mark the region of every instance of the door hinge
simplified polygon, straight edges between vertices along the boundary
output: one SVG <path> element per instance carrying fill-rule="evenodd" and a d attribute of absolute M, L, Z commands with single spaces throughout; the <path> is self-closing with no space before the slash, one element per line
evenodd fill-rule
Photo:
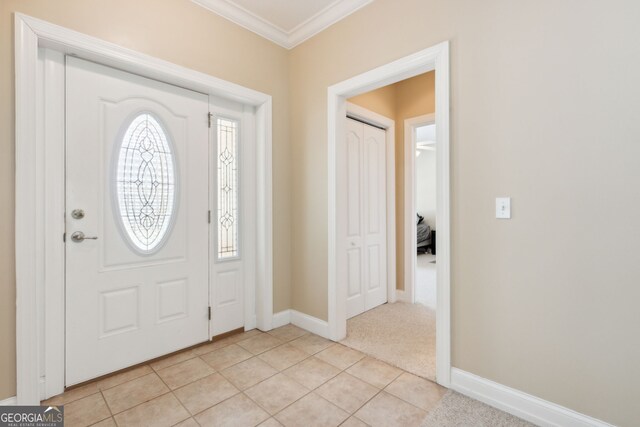
<path fill-rule="evenodd" d="M 209 210 L 208 213 L 208 222 L 210 225 L 211 221 L 211 210 Z"/>
<path fill-rule="evenodd" d="M 212 122 L 212 115 L 213 117 L 212 113 L 209 112 L 208 115 L 208 127 L 211 128 Z"/>
<path fill-rule="evenodd" d="M 211 320 L 211 306 L 209 306 L 208 309 L 208 320 Z"/>
<path fill-rule="evenodd" d="M 66 242 L 66 233 L 67 232 L 63 233 L 63 242 Z"/>

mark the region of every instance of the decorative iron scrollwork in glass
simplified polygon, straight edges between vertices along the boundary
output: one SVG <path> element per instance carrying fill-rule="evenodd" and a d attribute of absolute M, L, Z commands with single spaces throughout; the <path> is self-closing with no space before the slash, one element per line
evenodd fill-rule
<path fill-rule="evenodd" d="M 217 126 L 217 188 L 218 197 L 217 199 L 218 259 L 233 258 L 238 256 L 238 128 L 238 121 L 222 118 L 218 118 L 216 122 Z"/>
<path fill-rule="evenodd" d="M 116 193 L 121 223 L 126 234 L 135 249 L 142 253 L 151 253 L 158 250 L 169 230 L 175 209 L 176 180 L 173 155 L 168 135 L 156 117 L 149 113 L 141 113 L 132 120 L 125 132 L 121 142 L 116 169 Z"/>

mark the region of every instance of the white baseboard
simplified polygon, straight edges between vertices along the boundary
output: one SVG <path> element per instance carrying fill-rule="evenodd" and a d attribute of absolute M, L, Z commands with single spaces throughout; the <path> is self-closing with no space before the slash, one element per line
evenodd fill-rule
<path fill-rule="evenodd" d="M 291 323 L 301 328 L 320 336 L 325 338 L 330 339 L 329 328 L 328 322 L 321 320 L 309 315 L 299 312 L 295 310 L 290 310 Z"/>
<path fill-rule="evenodd" d="M 329 337 L 329 331 L 328 322 L 321 320 L 309 315 L 297 311 L 292 309 L 288 309 L 274 314 L 272 320 L 272 325 L 274 329 L 291 323 L 292 324 L 320 336 L 327 338 Z"/>
<path fill-rule="evenodd" d="M 456 368 L 451 368 L 451 388 L 458 392 L 521 418 L 537 425 L 544 426 L 573 427 L 613 427 L 612 425 L 553 403 L 467 372 Z"/>
<path fill-rule="evenodd" d="M 17 399 L 15 396 L 2 400 L 0 400 L 0 406 L 8 406 L 17 405 Z"/>
<path fill-rule="evenodd" d="M 273 314 L 272 323 L 272 328 L 276 328 L 287 325 L 287 324 L 291 323 L 291 310 L 288 309 L 283 311 L 276 313 Z"/>

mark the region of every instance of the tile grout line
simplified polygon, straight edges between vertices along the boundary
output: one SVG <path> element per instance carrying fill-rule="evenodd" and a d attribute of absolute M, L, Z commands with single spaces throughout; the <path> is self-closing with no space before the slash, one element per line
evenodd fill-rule
<path fill-rule="evenodd" d="M 155 372 L 151 366 L 149 365 L 143 365 L 138 368 L 142 368 L 146 366 L 152 371 L 133 378 L 132 378 L 117 384 L 110 387 L 102 388 L 99 385 L 100 381 L 101 382 L 105 380 L 98 381 L 96 382 L 96 386 L 100 392 L 109 390 L 124 384 L 131 382 Z M 129 371 L 128 372 L 132 372 L 133 370 Z M 123 374 L 126 373 L 126 372 L 123 372 Z M 114 376 L 115 377 L 110 377 L 112 378 L 116 377 Z"/>
<path fill-rule="evenodd" d="M 197 357 L 201 359 L 208 366 L 215 370 L 211 375 L 217 373 L 221 373 L 210 365 L 200 357 L 202 355 L 195 355 L 195 357 L 181 361 L 157 370 L 153 368 L 150 364 L 141 365 L 139 368 L 148 367 L 150 370 L 150 372 L 141 375 L 127 380 L 112 386 L 102 389 L 98 384 L 103 380 L 99 380 L 95 382 L 97 390 L 95 393 L 91 393 L 86 396 L 81 397 L 67 403 L 68 402 L 63 403 L 64 405 L 79 401 L 86 398 L 99 394 L 103 400 L 110 414 L 110 416 L 97 421 L 101 422 L 109 418 L 112 418 L 116 424 L 115 416 L 124 413 L 140 406 L 153 400 L 166 395 L 170 393 L 176 398 L 181 406 L 185 409 L 188 414 L 191 414 L 182 403 L 178 397 L 176 396 L 171 388 L 158 373 L 158 372 L 162 370 L 179 364 L 193 359 Z M 152 375 L 152 374 L 156 375 L 165 386 L 167 387 L 168 391 L 160 394 L 152 398 L 139 403 L 116 414 L 114 414 L 103 392 L 117 387 L 140 379 L 146 376 Z M 200 378 L 183 385 L 180 388 L 184 387 L 202 379 Z M 237 343 L 238 342 L 230 342 L 230 343 L 220 348 L 221 349 Z M 123 374 L 135 370 L 135 368 L 128 371 L 123 372 Z M 265 334 L 261 330 L 259 334 L 254 336 L 258 336 L 261 334 Z M 46 400 L 48 400 L 57 397 L 54 396 Z M 185 351 L 191 351 L 195 349 L 190 349 Z M 172 357 L 176 355 L 172 355 L 167 357 Z M 257 355 L 253 355 L 252 357 L 257 357 Z M 250 337 L 246 339 L 250 339 L 254 337 Z M 60 394 L 63 396 L 64 392 Z M 210 352 L 202 354 L 208 354 Z M 190 416 L 191 419 L 194 416 Z M 90 383 L 86 385 L 93 384 Z M 237 392 L 234 396 L 238 394 Z M 159 361 L 163 359 L 157 360 Z M 230 366 L 234 366 L 235 364 Z M 110 377 L 112 378 L 116 376 Z M 179 422 L 183 422 L 183 420 Z"/>
<path fill-rule="evenodd" d="M 78 399 L 74 400 L 74 402 L 98 393 L 99 392 L 111 416 L 97 422 L 102 422 L 110 417 L 117 424 L 115 420 L 115 416 L 103 392 L 153 374 L 157 376 L 163 384 L 167 387 L 168 391 L 138 404 L 132 407 L 120 412 L 116 415 L 129 411 L 150 401 L 166 395 L 170 393 L 174 397 L 190 416 L 185 419 L 180 421 L 178 424 L 190 418 L 199 424 L 195 419 L 196 416 L 224 402 L 241 394 L 253 402 L 267 414 L 269 419 L 275 416 L 310 394 L 314 393 L 323 400 L 341 410 L 349 416 L 342 422 L 344 423 L 352 416 L 361 421 L 363 421 L 354 415 L 368 403 L 379 395 L 384 392 L 421 411 L 428 413 L 430 412 L 417 406 L 394 394 L 387 391 L 388 387 L 392 384 L 404 373 L 408 372 L 401 368 L 396 367 L 400 371 L 390 382 L 378 391 L 355 410 L 350 412 L 336 405 L 317 393 L 317 390 L 338 376 L 343 373 L 352 376 L 347 370 L 358 363 L 362 361 L 365 357 L 369 357 L 382 363 L 388 363 L 358 350 L 340 343 L 334 342 L 327 347 L 313 353 L 307 352 L 296 346 L 291 346 L 306 353 L 306 357 L 296 363 L 281 370 L 271 365 L 259 356 L 290 343 L 309 334 L 305 334 L 287 341 L 270 334 L 269 335 L 282 341 L 280 344 L 256 354 L 252 354 L 250 358 L 228 366 L 221 370 L 218 370 L 202 359 L 203 355 L 213 352 L 267 333 L 262 332 L 244 340 L 229 343 L 220 348 L 207 353 L 200 355 L 193 353 L 194 357 L 169 365 L 157 370 L 149 365 L 142 365 L 150 367 L 150 372 L 128 380 L 114 386 L 103 389 L 98 387 L 98 391 Z M 201 378 L 196 379 L 175 389 L 175 390 L 188 386 L 209 376 L 217 373 L 226 381 L 236 388 L 237 392 L 225 399 L 192 415 L 184 405 L 158 372 L 164 369 L 198 358 L 208 366 L 214 369 L 212 373 Z M 279 373 L 303 387 L 307 392 L 299 398 L 295 400 L 273 415 L 247 394 L 246 391 L 274 377 Z M 243 390 L 235 386 L 222 372 L 234 366 L 252 359 L 257 358 L 268 365 L 277 372 L 255 384 Z M 323 363 L 338 369 L 338 373 L 312 389 L 309 388 L 292 378 L 284 372 L 310 359 L 314 357 Z M 337 345 L 363 353 L 365 356 L 349 365 L 343 369 L 316 356 L 329 348 Z M 428 379 L 418 376 L 417 377 L 426 381 L 433 382 Z M 357 377 L 354 377 L 368 384 L 373 385 Z M 389 363 L 389 366 L 395 367 L 395 366 Z M 240 347 L 247 351 L 244 347 Z"/>
<path fill-rule="evenodd" d="M 115 421 L 115 420 L 113 412 L 102 390 L 99 390 L 100 393 L 110 414 L 110 417 L 114 419 L 114 423 Z M 102 419 L 101 421 L 103 421 Z"/>
<path fill-rule="evenodd" d="M 253 388 L 275 376 L 278 374 L 282 374 L 283 375 L 292 381 L 301 386 L 308 391 L 304 395 L 287 405 L 275 414 L 272 414 L 253 399 L 247 394 L 246 395 L 245 390 L 241 392 L 259 407 L 265 411 L 269 416 L 271 418 L 278 419 L 274 417 L 283 411 L 287 408 L 300 400 L 313 392 L 315 389 L 309 389 L 284 373 L 284 371 L 289 369 L 305 361 L 314 356 L 323 350 L 310 354 L 303 350 L 295 346 L 293 346 L 307 354 L 307 357 L 303 359 L 297 363 L 290 366 L 286 368 L 281 371 L 274 367 L 270 365 L 270 366 L 278 371 L 277 373 L 268 378 L 263 380 L 248 388 L 247 389 Z M 306 333 L 300 337 L 298 337 L 293 340 L 286 342 L 285 344 L 289 343 L 294 340 L 306 335 Z M 322 384 L 320 386 L 316 387 L 316 389 L 321 386 Z M 259 357 L 257 355 L 253 357 Z"/>
<path fill-rule="evenodd" d="M 189 416 L 188 418 L 186 419 L 194 417 L 193 416 L 190 411 L 186 408 L 182 402 L 174 392 L 174 391 L 158 373 L 156 373 L 156 374 L 163 383 L 168 389 L 172 396 L 178 401 L 179 405 L 183 407 L 183 408 Z M 178 389 L 194 383 L 202 378 L 196 380 L 195 380 L 188 383 L 178 388 Z M 182 422 L 185 421 L 184 419 L 179 422 L 175 424 L 178 424 Z M 217 372 L 214 368 L 214 373 L 210 375 L 216 374 L 215 373 Z M 157 397 L 160 397 L 164 395 L 161 395 Z M 187 360 L 191 360 L 193 359 L 189 359 Z M 207 364 L 207 366 L 211 366 L 209 365 Z M 205 363 L 207 362 L 202 361 Z M 178 362 L 181 363 L 183 362 Z M 176 365 L 171 365 L 174 366 Z"/>
<path fill-rule="evenodd" d="M 145 404 L 151 401 L 171 393 L 171 390 L 164 392 L 148 400 L 139 403 L 127 409 L 117 413 L 112 416 L 115 421 L 115 416 L 117 416 L 127 412 Z"/>
<path fill-rule="evenodd" d="M 353 375 L 346 370 L 353 366 L 365 358 L 363 358 L 346 368 L 340 373 L 344 373 L 373 387 L 379 390 L 349 415 L 356 418 L 366 424 L 367 423 L 356 416 L 356 413 L 377 396 L 383 392 L 384 392 L 396 398 L 417 408 L 417 407 L 409 402 L 406 402 L 405 400 L 386 391 L 386 388 L 390 386 L 394 382 L 406 371 L 403 370 L 395 377 L 385 386 L 383 388 L 379 388 L 365 380 Z M 422 408 L 418 408 L 419 409 L 424 411 Z M 380 362 L 387 363 L 382 361 Z"/>
<path fill-rule="evenodd" d="M 189 411 L 178 397 L 179 396 L 176 396 L 173 390 L 169 390 L 172 395 L 177 401 L 181 407 L 185 410 L 188 415 L 188 417 L 176 423 L 176 425 L 181 423 L 190 418 L 193 418 L 193 416 L 190 411 Z M 188 383 L 191 384 L 193 383 Z M 194 420 L 195 422 L 195 417 Z"/>
<path fill-rule="evenodd" d="M 250 358 L 231 366 L 228 368 L 226 368 L 222 371 L 220 371 L 220 375 L 228 381 L 241 392 L 245 392 L 242 390 L 235 385 L 231 380 L 222 373 L 223 371 L 240 364 L 250 360 L 254 358 L 257 358 L 257 356 L 253 356 L 255 357 Z M 274 367 L 268 364 L 267 362 L 263 361 L 265 363 L 273 369 L 276 370 L 276 373 L 271 375 L 268 377 L 262 380 L 257 383 L 250 386 L 245 389 L 246 390 L 255 386 L 273 377 L 281 372 L 279 371 Z"/>
<path fill-rule="evenodd" d="M 275 418 L 275 416 L 305 397 L 312 393 L 327 382 L 339 375 L 342 371 L 319 385 L 313 389 L 309 389 L 304 385 L 292 378 L 283 371 L 285 371 L 294 367 L 306 361 L 312 357 L 314 357 L 321 352 L 329 348 L 335 344 L 330 345 L 330 346 L 311 354 L 300 348 L 296 346 L 292 346 L 302 351 L 307 354 L 307 357 L 296 363 L 278 372 L 297 384 L 310 391 L 299 398 L 287 405 L 282 409 L 275 414 L 271 415 L 271 417 Z M 320 361 L 336 368 L 341 369 L 337 367 L 316 357 Z M 286 343 L 288 343 L 304 336 L 308 335 L 309 333 L 293 339 Z M 326 400 L 322 396 L 318 395 L 321 399 Z M 259 406 L 258 402 L 256 402 L 248 396 L 252 400 Z M 327 402 L 332 405 L 337 406 L 330 402 Z M 259 383 L 252 387 L 256 387 Z M 278 369 L 272 366 L 276 370 Z M 267 379 L 263 380 L 266 381 Z"/>
<path fill-rule="evenodd" d="M 208 407 L 196 413 L 191 415 L 191 418 L 194 418 L 195 421 L 195 417 L 209 410 L 214 407 L 219 405 L 239 395 L 239 394 L 243 394 L 243 391 L 239 390 L 239 392 L 232 395 L 211 406 Z"/>
<path fill-rule="evenodd" d="M 281 411 L 279 411 L 275 414 L 271 414 L 268 410 L 259 403 L 253 399 L 247 394 L 243 391 L 242 393 L 252 402 L 261 409 L 268 415 L 268 418 L 275 418 L 275 415 Z"/>
<path fill-rule="evenodd" d="M 243 360 L 228 366 L 221 370 L 218 370 L 214 368 L 207 362 L 203 360 L 201 356 L 211 353 L 212 352 L 207 352 L 209 353 L 205 353 L 202 355 L 197 355 L 196 357 L 200 358 L 201 360 L 209 366 L 214 369 L 214 373 L 210 375 L 217 373 L 223 378 L 227 381 L 235 388 L 239 391 L 238 392 L 221 401 L 194 414 L 192 414 L 186 409 L 188 413 L 192 415 L 191 416 L 190 418 L 192 418 L 199 424 L 195 418 L 197 416 L 210 409 L 223 403 L 228 400 L 233 398 L 239 395 L 239 394 L 243 394 L 250 400 L 263 410 L 270 416 L 268 418 L 273 417 L 266 409 L 261 407 L 258 403 L 253 401 L 245 392 L 244 394 L 244 390 L 241 390 L 232 383 L 226 376 L 222 374 L 222 371 L 252 359 L 253 358 L 258 358 L 259 355 L 264 353 L 264 352 L 257 355 L 256 355 L 252 353 L 252 356 L 248 359 Z M 249 388 L 253 387 L 271 378 L 281 372 L 277 370 L 277 369 L 273 367 L 277 372 L 271 376 L 250 387 Z M 211 351 L 213 352 L 227 347 L 234 344 L 238 344 L 239 340 L 238 342 L 231 343 L 218 349 Z M 201 379 L 198 379 L 182 386 L 179 388 L 183 388 Z M 178 397 L 174 395 L 178 400 L 182 405 L 182 403 Z M 261 334 L 267 334 L 264 332 L 260 331 Z M 240 346 L 238 346 L 244 349 L 245 351 L 249 351 Z M 247 338 L 247 340 L 252 338 L 254 337 L 249 337 L 251 338 Z M 287 344 L 286 343 L 286 342 L 282 344 L 281 345 Z M 270 349 L 265 351 L 265 352 L 270 350 L 272 349 Z M 260 334 L 256 335 L 254 336 L 260 336 L 258 335 Z M 173 390 L 170 391 L 173 393 Z M 244 341 L 246 340 L 241 340 Z"/>
<path fill-rule="evenodd" d="M 346 418 L 348 419 L 352 414 L 343 409 L 331 402 L 330 402 L 322 396 L 314 392 L 325 384 L 335 378 L 346 370 L 341 370 L 338 374 L 328 379 L 313 389 L 309 389 L 294 379 L 283 373 L 283 371 L 280 372 L 288 378 L 296 383 L 309 390 L 309 392 L 292 402 L 279 411 L 275 414 L 270 416 L 274 417 L 302 399 L 312 393 L 314 393 L 319 397 L 326 401 L 330 404 L 350 415 Z M 286 369 L 296 366 L 312 357 L 324 350 L 322 350 L 314 354 L 293 365 Z M 336 367 L 330 363 L 317 359 L 322 362 L 330 365 L 331 366 Z M 339 370 L 341 368 L 335 367 Z"/>
<path fill-rule="evenodd" d="M 264 408 L 263 408 L 270 416 L 271 417 L 275 418 L 275 416 L 305 397 L 313 392 L 313 390 L 309 390 L 307 387 L 288 377 L 286 378 L 288 378 L 300 385 L 308 391 L 307 393 L 300 397 L 284 407 L 273 415 L 269 414 L 271 413 Z M 257 402 L 249 396 L 248 396 L 252 401 L 262 408 L 262 406 Z"/>
<path fill-rule="evenodd" d="M 383 392 L 383 389 L 379 389 L 378 392 L 365 402 L 353 412 L 352 416 L 359 420 L 368 425 L 365 421 L 361 420 L 360 418 L 356 416 L 356 413 L 359 411 L 371 401 L 376 397 Z"/>
<path fill-rule="evenodd" d="M 309 355 L 309 356 L 297 363 L 281 371 L 274 367 L 270 365 L 271 367 L 277 371 L 277 373 L 251 386 L 246 389 L 241 391 L 242 393 L 259 407 L 265 411 L 269 416 L 275 418 L 275 415 L 285 409 L 289 406 L 301 399 L 305 396 L 312 392 L 312 390 L 310 390 L 305 386 L 296 381 L 288 376 L 289 375 L 284 374 L 284 370 L 288 369 L 306 360 L 313 355 Z M 274 377 L 279 374 L 282 374 L 287 378 L 293 381 L 304 388 L 309 391 L 299 398 L 275 414 L 271 414 L 267 409 L 263 407 L 246 393 L 245 392 L 250 389 L 256 387 Z M 253 357 L 258 357 L 257 355 Z"/>
<path fill-rule="evenodd" d="M 337 374 L 319 385 L 313 389 L 312 389 L 307 393 L 285 407 L 272 416 L 275 418 L 275 416 L 302 399 L 312 393 L 314 393 L 320 398 L 324 400 L 331 405 L 348 414 L 347 418 L 340 424 L 342 424 L 348 420 L 351 416 L 355 416 L 355 413 L 359 410 L 371 400 L 383 391 L 385 389 L 380 389 L 369 383 L 361 379 L 360 380 L 372 386 L 378 390 L 376 394 L 375 394 L 369 399 L 365 402 L 355 411 L 351 413 L 335 404 L 329 401 L 321 395 L 316 392 L 319 388 L 338 376 L 342 373 L 347 373 L 345 374 L 352 375 L 345 371 L 350 367 L 354 365 L 352 364 L 347 368 L 341 371 Z M 299 383 L 292 378 L 285 374 L 282 374 L 293 381 L 301 385 L 306 388 L 307 387 Z M 318 352 L 298 363 L 298 364 L 314 356 L 320 352 Z M 335 367 L 329 363 L 318 359 L 323 362 Z M 362 421 L 359 418 L 355 417 L 359 420 Z M 358 379 L 360 378 L 355 377 L 354 378 Z M 291 367 L 296 366 L 295 364 Z M 396 377 L 392 382 L 395 381 Z"/>
<path fill-rule="evenodd" d="M 378 392 L 373 396 L 361 405 L 358 409 L 354 411 L 352 415 L 360 421 L 366 424 L 366 422 L 357 417 L 356 414 L 359 411 L 368 403 L 383 392 L 408 404 L 411 406 L 428 414 L 430 411 L 425 410 L 416 406 L 410 402 L 408 402 L 404 399 L 391 393 L 386 390 L 389 386 L 399 378 L 402 374 L 408 372 L 403 370 L 399 375 L 398 375 L 383 388 L 378 390 Z M 357 377 L 353 377 L 359 379 L 364 382 L 373 386 L 373 384 L 368 383 L 368 382 Z M 350 375 L 348 372 L 344 371 Z"/>
<path fill-rule="evenodd" d="M 402 371 L 416 376 L 420 378 L 424 379 L 433 383 L 439 385 L 435 378 L 424 377 L 418 374 L 409 371 L 397 365 L 392 362 L 388 362 L 364 350 L 359 349 L 343 343 L 344 339 L 336 343 L 344 346 L 355 351 L 357 351 L 365 355 L 365 356 L 387 364 L 398 369 L 402 370 Z"/>
<path fill-rule="evenodd" d="M 170 394 L 174 397 L 185 410 L 189 414 L 191 413 L 183 406 L 181 401 L 173 393 L 173 391 L 160 375 L 150 366 L 146 365 L 152 369 L 152 373 L 158 377 L 163 384 L 164 384 L 168 391 L 160 394 L 150 399 L 140 403 L 132 407 L 120 412 L 115 415 L 119 415 L 134 409 L 160 397 Z M 114 415 L 113 417 L 117 425 L 117 422 Z M 134 379 L 129 381 L 136 380 Z M 142 377 L 138 377 L 137 379 Z M 181 422 L 185 420 L 181 420 Z M 192 359 L 187 359 L 190 360 Z"/>
<path fill-rule="evenodd" d="M 236 387 L 238 392 L 219 402 L 194 414 L 191 413 L 182 403 L 179 398 L 175 395 L 173 390 L 169 387 L 159 375 L 158 376 L 167 387 L 169 391 L 137 405 L 119 413 L 123 413 L 159 397 L 163 396 L 170 393 L 174 396 L 190 416 L 187 418 L 192 418 L 199 424 L 195 418 L 195 417 L 212 408 L 223 403 L 228 400 L 242 394 L 254 403 L 266 413 L 270 418 L 274 417 L 277 421 L 276 415 L 280 413 L 300 400 L 312 393 L 314 393 L 321 398 L 337 408 L 348 414 L 348 416 L 344 422 L 352 416 L 361 421 L 355 414 L 369 402 L 381 393 L 384 392 L 405 402 L 415 407 L 416 406 L 390 393 L 386 392 L 386 388 L 401 376 L 404 371 L 401 372 L 383 388 L 379 389 L 372 384 L 357 377 L 354 377 L 378 389 L 378 392 L 365 402 L 352 413 L 349 412 L 329 401 L 322 396 L 315 392 L 325 384 L 335 378 L 342 373 L 346 373 L 353 376 L 345 370 L 359 362 L 354 363 L 334 376 L 330 378 L 313 389 L 308 388 L 289 376 L 284 374 L 284 370 L 280 371 L 248 388 L 248 389 L 256 386 L 280 373 L 284 375 L 291 380 L 308 390 L 304 395 L 289 404 L 276 413 L 272 414 L 251 397 L 244 392 L 247 390 L 241 390 Z M 293 365 L 285 369 L 286 370 L 305 361 L 319 353 L 319 352 L 312 355 L 308 355 L 308 357 Z M 178 390 L 202 379 L 200 378 L 175 389 Z M 217 373 L 219 374 L 228 381 L 226 377 L 222 375 L 222 371 L 216 371 L 210 375 Z M 318 359 L 325 363 L 335 367 L 329 363 Z M 247 359 L 238 363 L 241 363 L 251 359 Z M 426 412 L 423 408 L 416 408 Z M 112 415 L 114 422 L 116 418 Z M 178 424 L 184 421 L 186 420 L 181 420 Z M 254 355 L 253 357 L 258 357 L 258 355 Z"/>
<path fill-rule="evenodd" d="M 233 344 L 244 341 L 253 337 L 250 337 L 243 340 L 237 341 L 228 341 L 228 343 L 221 346 L 205 353 L 200 354 L 196 354 L 197 357 L 200 357 L 204 355 L 227 347 Z M 234 335 L 222 339 L 222 340 L 218 341 L 210 341 L 202 344 L 190 350 L 194 351 L 198 348 L 203 347 L 217 343 L 221 343 L 234 337 Z M 255 330 L 259 331 L 259 333 L 265 333 L 261 331 L 260 332 L 257 328 L 246 331 L 241 333 L 246 333 Z M 258 336 L 259 335 L 253 335 Z"/>
<path fill-rule="evenodd" d="M 352 375 L 344 370 L 340 373 L 344 373 L 352 377 L 357 380 L 361 381 L 370 386 L 374 387 L 378 391 L 370 398 L 366 400 L 366 401 L 350 414 L 351 415 L 355 416 L 355 413 L 368 403 L 371 400 L 380 393 L 384 389 L 380 389 L 373 385 L 359 378 Z M 349 412 L 347 410 L 343 409 L 345 412 Z M 333 404 L 337 407 L 339 405 Z M 333 378 L 331 379 L 333 379 L 337 377 L 337 376 Z M 328 382 L 332 380 L 327 381 Z"/>
<path fill-rule="evenodd" d="M 349 415 L 355 417 L 359 420 L 363 422 L 365 421 L 359 419 L 355 414 L 384 390 L 384 388 L 379 388 L 372 384 L 362 379 L 357 377 L 346 371 L 347 368 L 342 372 L 373 387 L 377 389 L 378 391 L 355 410 Z M 397 379 L 401 374 L 400 374 L 390 382 L 387 386 Z M 357 362 L 350 366 L 350 367 L 354 365 L 359 362 Z"/>
<path fill-rule="evenodd" d="M 213 350 L 210 352 L 204 353 L 200 355 L 194 353 L 194 357 L 166 366 L 160 369 L 156 369 L 152 367 L 150 363 L 138 366 L 138 367 L 130 369 L 125 368 L 124 372 L 110 376 L 101 380 L 97 380 L 93 382 L 90 382 L 84 386 L 88 386 L 92 384 L 96 384 L 97 391 L 73 400 L 74 401 L 65 402 L 62 404 L 67 404 L 75 402 L 98 393 L 99 392 L 105 391 L 136 380 L 149 374 L 154 373 L 158 374 L 159 371 L 193 359 L 193 358 L 198 357 L 200 358 L 202 355 L 211 353 L 212 352 L 229 346 L 237 342 L 231 342 L 228 344 L 224 345 L 218 349 Z M 143 368 L 144 366 L 149 367 L 151 372 L 135 377 L 114 385 L 110 387 L 104 388 L 99 387 L 99 383 L 104 381 L 110 378 L 114 378 L 118 375 L 124 374 L 128 372 L 133 372 L 134 370 Z M 198 348 L 211 344 L 213 342 L 208 342 L 196 347 L 183 350 L 186 351 L 193 351 Z M 41 403 L 52 399 L 59 396 L 62 396 L 66 393 L 64 392 L 41 401 Z M 175 353 L 166 358 L 177 356 L 176 355 L 181 353 L 181 350 Z M 165 359 L 161 356 L 155 363 Z M 267 332 L 258 331 L 262 334 L 264 334 Z M 237 341 L 239 342 L 247 340 L 246 340 Z M 256 328 L 251 330 L 257 330 Z M 246 339 L 254 338 L 250 337 Z M 203 362 L 208 363 L 203 360 Z"/>
<path fill-rule="evenodd" d="M 187 350 L 189 353 L 190 351 L 193 356 L 193 357 L 173 363 L 169 365 L 157 369 L 153 367 L 153 364 L 156 364 L 166 359 L 161 359 L 153 363 L 148 365 L 155 373 L 159 372 L 161 370 L 175 366 L 179 364 L 193 359 L 197 357 L 199 357 L 200 356 L 194 353 L 193 354 L 193 349 Z M 182 353 L 178 353 L 171 356 L 168 357 L 173 357 L 181 354 Z"/>
<path fill-rule="evenodd" d="M 427 413 L 431 412 L 422 408 L 418 407 L 412 403 L 407 401 L 401 397 L 398 396 L 388 391 L 387 390 L 388 387 L 400 377 L 403 373 L 407 373 L 408 372 L 403 370 L 403 372 L 399 375 L 397 377 L 381 390 L 390 395 L 418 409 Z M 421 377 L 417 377 L 425 380 L 427 380 Z M 441 396 L 441 398 L 439 400 L 443 398 Z"/>
<path fill-rule="evenodd" d="M 284 374 L 284 370 L 285 371 L 307 360 L 312 357 L 314 356 L 309 354 L 300 349 L 297 349 L 303 351 L 306 355 L 306 357 L 295 363 L 281 370 L 280 370 L 276 367 L 263 360 L 266 363 L 270 366 L 278 371 L 278 373 L 281 373 L 289 378 L 288 375 Z"/>

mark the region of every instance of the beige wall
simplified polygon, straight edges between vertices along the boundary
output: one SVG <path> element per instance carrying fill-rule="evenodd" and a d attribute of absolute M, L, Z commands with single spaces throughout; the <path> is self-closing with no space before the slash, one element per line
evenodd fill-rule
<path fill-rule="evenodd" d="M 290 256 L 291 229 L 290 146 L 288 132 L 288 52 L 264 39 L 221 18 L 188 1 L 124 0 L 0 0 L 0 201 L 0 349 L 0 400 L 15 395 L 15 300 L 14 235 L 14 157 L 13 12 L 17 11 L 85 33 L 273 95 L 273 122 L 274 130 L 273 149 L 274 201 L 274 312 L 290 308 Z"/>
<path fill-rule="evenodd" d="M 404 203 L 405 198 L 404 177 L 404 121 L 407 119 L 435 112 L 435 72 L 432 71 L 348 99 L 348 101 L 361 106 L 391 119 L 395 120 L 395 156 L 396 190 L 396 266 L 396 288 L 404 291 L 404 240 L 404 221 L 405 216 Z"/>
<path fill-rule="evenodd" d="M 640 426 L 636 389 L 640 379 L 640 309 L 640 230 L 635 225 L 640 215 L 640 200 L 636 188 L 640 180 L 640 82 L 639 26 L 640 2 L 629 0 L 512 1 L 508 0 L 378 0 L 291 51 L 291 128 L 294 202 L 293 277 L 293 308 L 326 320 L 327 276 L 327 87 L 368 70 L 446 40 L 451 40 L 452 354 L 454 366 L 598 418 L 624 426 Z M 494 217 L 494 198 L 511 195 L 513 219 L 497 221 Z"/>
<path fill-rule="evenodd" d="M 396 95 L 398 83 L 389 85 L 380 88 L 348 99 L 348 102 L 358 105 L 384 116 L 395 121 L 396 111 Z"/>

